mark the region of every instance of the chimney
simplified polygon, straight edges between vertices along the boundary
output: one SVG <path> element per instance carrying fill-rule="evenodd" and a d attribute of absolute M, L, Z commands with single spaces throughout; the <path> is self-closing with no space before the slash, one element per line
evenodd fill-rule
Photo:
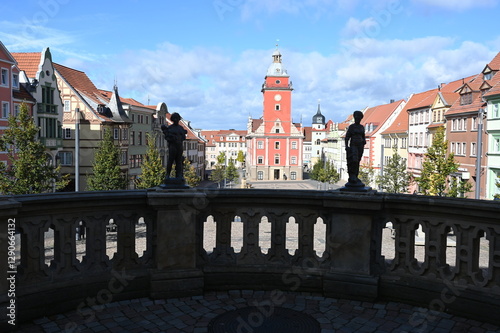
<path fill-rule="evenodd" d="M 394 103 L 396 101 L 394 99 L 390 99 L 390 103 Z"/>

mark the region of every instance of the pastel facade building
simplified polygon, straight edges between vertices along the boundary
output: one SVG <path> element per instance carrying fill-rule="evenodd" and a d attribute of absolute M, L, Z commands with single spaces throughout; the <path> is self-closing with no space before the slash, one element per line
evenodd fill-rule
<path fill-rule="evenodd" d="M 36 100 L 29 92 L 30 84 L 26 85 L 20 81 L 21 72 L 18 66 L 16 59 L 0 41 L 0 135 L 3 135 L 4 130 L 8 128 L 8 120 L 11 115 L 18 115 L 22 103 L 25 103 L 28 108 L 29 115 L 33 115 L 33 110 Z M 7 165 L 10 163 L 6 151 L 0 151 L 0 163 Z"/>
<path fill-rule="evenodd" d="M 272 55 L 273 61 L 269 67 L 262 86 L 263 100 L 263 116 L 259 119 L 249 119 L 247 127 L 247 180 L 303 180 L 303 139 L 302 124 L 292 122 L 292 94 L 293 88 L 288 74 L 282 63 L 281 54 L 277 48 Z"/>
<path fill-rule="evenodd" d="M 486 65 L 482 72 L 469 81 L 463 83 L 458 90 L 459 98 L 445 114 L 447 123 L 446 132 L 450 152 L 454 153 L 456 161 L 460 164 L 457 176 L 463 179 L 469 179 L 473 186 L 471 192 L 466 196 L 479 199 L 484 199 L 488 198 L 487 189 L 492 187 L 491 183 L 487 186 L 489 151 L 495 149 L 493 140 L 493 147 L 488 147 L 489 139 L 488 134 L 491 129 L 486 126 L 491 125 L 494 134 L 495 122 L 487 122 L 485 117 L 488 105 L 484 96 L 488 94 L 491 88 L 497 85 L 500 80 L 500 75 L 497 74 L 500 69 L 500 52 Z M 494 109 L 494 99 L 490 99 L 491 108 Z M 490 97 L 496 96 L 493 93 Z"/>
<path fill-rule="evenodd" d="M 36 101 L 36 106 L 33 110 L 33 114 L 36 124 L 40 127 L 39 138 L 42 143 L 46 146 L 48 155 L 53 163 L 55 164 L 59 152 L 62 148 L 62 140 L 63 104 L 57 82 L 51 53 L 49 48 L 45 48 L 42 52 L 16 53 L 12 53 L 18 64 L 21 71 L 20 76 L 20 82 L 26 86 Z"/>

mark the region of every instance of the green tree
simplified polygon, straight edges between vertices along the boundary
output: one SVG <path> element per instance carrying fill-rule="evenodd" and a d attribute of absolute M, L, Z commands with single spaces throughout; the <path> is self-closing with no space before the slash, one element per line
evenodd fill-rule
<path fill-rule="evenodd" d="M 374 167 L 370 164 L 371 165 L 362 164 L 364 165 L 360 165 L 360 167 L 358 177 L 364 184 L 368 186 L 374 182 L 375 174 Z"/>
<path fill-rule="evenodd" d="M 121 171 L 120 164 L 120 150 L 114 143 L 111 129 L 105 129 L 103 139 L 99 144 L 99 147 L 95 153 L 95 159 L 93 163 L 93 175 L 88 175 L 88 189 L 92 191 L 117 190 L 126 188 L 126 180 Z"/>
<path fill-rule="evenodd" d="M 196 187 L 201 181 L 201 177 L 197 174 L 195 168 L 187 158 L 185 158 L 183 164 L 184 162 L 184 177 L 187 184 L 192 187 Z"/>
<path fill-rule="evenodd" d="M 162 163 L 160 155 L 155 145 L 156 141 L 156 134 L 146 133 L 147 142 L 148 148 L 142 166 L 142 173 L 140 177 L 136 181 L 136 187 L 140 189 L 152 188 L 158 186 L 163 183 L 166 174 L 166 170 Z"/>
<path fill-rule="evenodd" d="M 225 176 L 226 179 L 230 182 L 235 181 L 239 179 L 239 175 L 237 170 L 232 159 L 230 159 L 229 164 L 226 169 Z"/>
<path fill-rule="evenodd" d="M 393 149 L 393 155 L 388 158 L 388 162 L 384 169 L 383 175 L 377 177 L 377 182 L 384 191 L 391 193 L 407 193 L 411 178 L 411 174 L 407 171 L 407 167 L 405 162 L 402 157 L 398 154 L 396 146 Z"/>
<path fill-rule="evenodd" d="M 496 186 L 500 191 L 500 174 L 498 174 L 496 182 Z M 498 193 L 494 195 L 494 197 L 495 199 L 500 200 L 500 193 Z"/>
<path fill-rule="evenodd" d="M 421 174 L 417 181 L 421 192 L 426 195 L 445 196 L 455 196 L 462 195 L 466 192 L 470 191 L 472 185 L 465 182 L 457 182 L 453 180 L 452 174 L 458 171 L 459 164 L 455 161 L 453 153 L 447 154 L 447 150 L 448 142 L 445 138 L 444 127 L 439 127 L 433 138 L 432 144 L 428 149 L 423 161 Z"/>
<path fill-rule="evenodd" d="M 46 147 L 36 138 L 39 130 L 29 112 L 27 105 L 22 102 L 18 116 L 10 116 L 8 120 L 8 127 L 4 132 L 0 140 L 0 150 L 7 152 L 7 156 L 10 162 L 8 167 L 0 162 L 0 193 L 14 195 L 21 194 L 44 193 L 63 188 L 69 183 L 69 175 L 60 176 L 60 167 L 53 166 L 50 161 L 50 157 L 46 153 Z"/>
<path fill-rule="evenodd" d="M 211 173 L 209 179 L 214 182 L 220 184 L 226 177 L 226 168 L 225 164 L 226 158 L 225 152 L 221 152 L 217 157 L 217 163 Z"/>
<path fill-rule="evenodd" d="M 241 150 L 239 150 L 238 153 L 236 160 L 238 162 L 239 162 L 241 167 L 243 167 L 245 162 L 245 155 L 243 151 Z"/>
<path fill-rule="evenodd" d="M 340 181 L 340 175 L 331 161 L 329 162 L 317 161 L 313 166 L 310 174 L 310 178 L 318 181 L 324 183 L 334 183 Z"/>

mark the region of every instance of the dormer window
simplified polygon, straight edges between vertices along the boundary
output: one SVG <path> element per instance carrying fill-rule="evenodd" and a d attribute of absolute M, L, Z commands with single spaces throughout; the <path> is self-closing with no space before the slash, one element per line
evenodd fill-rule
<path fill-rule="evenodd" d="M 472 104 L 472 92 L 467 92 L 469 93 L 462 94 L 460 98 L 461 98 L 461 105 L 467 105 Z"/>
<path fill-rule="evenodd" d="M 484 74 L 484 80 L 490 80 L 492 78 L 492 74 L 491 72 L 489 73 Z"/>

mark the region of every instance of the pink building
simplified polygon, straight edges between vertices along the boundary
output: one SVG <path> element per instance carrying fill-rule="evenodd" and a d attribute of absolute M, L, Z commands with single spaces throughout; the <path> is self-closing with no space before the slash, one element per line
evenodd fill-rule
<path fill-rule="evenodd" d="M 302 180 L 303 164 L 302 156 L 303 148 L 302 124 L 298 123 L 293 123 L 291 115 L 292 107 L 292 86 L 289 75 L 283 66 L 280 52 L 277 48 L 273 53 L 273 61 L 269 67 L 262 86 L 263 100 L 263 116 L 259 119 L 249 119 L 247 127 L 247 179 L 252 180 Z"/>

